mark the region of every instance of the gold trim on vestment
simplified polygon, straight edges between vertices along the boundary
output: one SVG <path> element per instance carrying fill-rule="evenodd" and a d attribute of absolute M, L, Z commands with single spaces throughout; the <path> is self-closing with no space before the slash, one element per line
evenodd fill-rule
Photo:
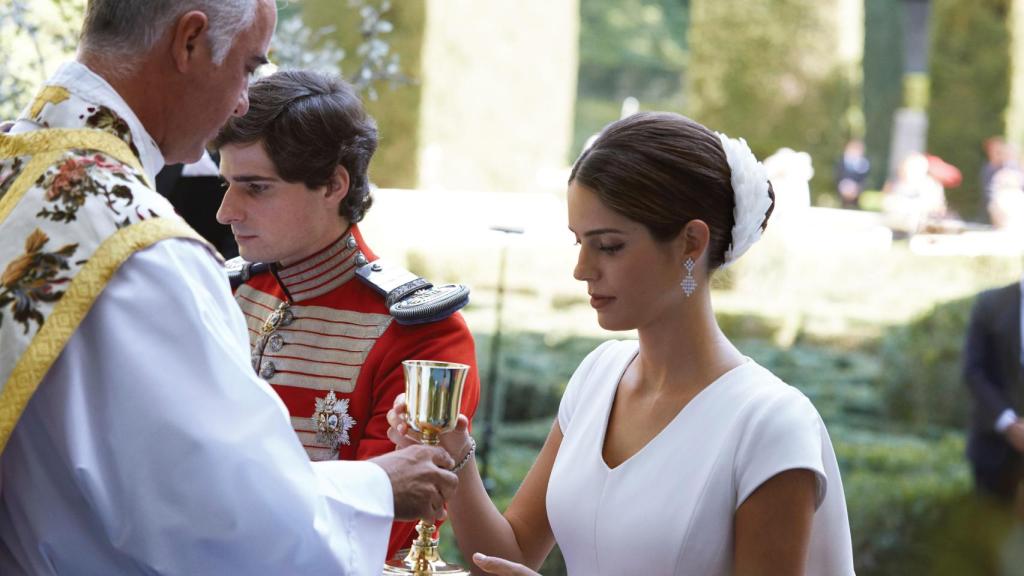
<path fill-rule="evenodd" d="M 30 160 L 9 189 L 6 194 L 0 197 L 0 223 L 4 222 L 28 190 L 34 187 L 41 174 L 61 156 L 62 152 L 52 152 L 36 155 Z M 1 149 L 0 151 L 0 160 L 3 160 Z M 4 144 L 0 140 L 0 145 Z"/>
<path fill-rule="evenodd" d="M 68 89 L 61 86 L 50 85 L 43 88 L 34 99 L 29 112 L 29 118 L 36 118 L 47 103 L 57 105 L 69 99 L 71 95 Z"/>
<path fill-rule="evenodd" d="M 154 218 L 121 229 L 105 239 L 73 279 L 64 295 L 55 305 L 45 322 L 21 356 L 10 377 L 0 391 L 0 453 L 2 453 L 16 424 L 33 393 L 111 278 L 121 265 L 133 254 L 161 240 L 172 238 L 190 238 L 206 243 L 195 231 L 182 221 L 174 218 Z"/>
<path fill-rule="evenodd" d="M 40 154 L 46 152 L 57 152 L 64 153 L 73 149 L 82 149 L 99 151 L 138 171 L 149 187 L 154 188 L 140 161 L 125 141 L 108 132 L 95 129 L 75 129 L 53 128 L 39 130 L 13 135 L 0 135 L 0 158 Z"/>

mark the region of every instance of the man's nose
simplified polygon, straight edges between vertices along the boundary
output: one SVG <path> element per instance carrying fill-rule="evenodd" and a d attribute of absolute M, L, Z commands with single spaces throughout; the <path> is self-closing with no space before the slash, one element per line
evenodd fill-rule
<path fill-rule="evenodd" d="M 220 206 L 217 211 L 216 216 L 216 220 L 223 225 L 228 225 L 240 221 L 239 211 L 235 205 L 235 195 L 230 185 L 225 193 Z"/>

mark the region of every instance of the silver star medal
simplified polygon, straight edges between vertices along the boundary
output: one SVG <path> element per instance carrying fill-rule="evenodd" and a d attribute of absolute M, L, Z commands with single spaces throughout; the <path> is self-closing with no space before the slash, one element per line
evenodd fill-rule
<path fill-rule="evenodd" d="M 338 400 L 332 390 L 323 399 L 316 399 L 316 409 L 311 419 L 317 431 L 317 441 L 327 445 L 336 450 L 343 444 L 350 445 L 349 431 L 356 423 L 355 419 L 348 414 L 349 399 Z"/>

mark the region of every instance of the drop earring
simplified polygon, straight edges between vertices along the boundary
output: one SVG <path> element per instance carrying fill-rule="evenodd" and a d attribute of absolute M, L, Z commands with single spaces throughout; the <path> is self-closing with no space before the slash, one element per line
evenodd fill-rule
<path fill-rule="evenodd" d="M 684 267 L 687 271 L 686 275 L 680 284 L 681 288 L 688 299 L 693 294 L 697 287 L 697 283 L 695 278 L 692 274 L 695 264 L 692 258 L 687 258 L 684 263 Z"/>

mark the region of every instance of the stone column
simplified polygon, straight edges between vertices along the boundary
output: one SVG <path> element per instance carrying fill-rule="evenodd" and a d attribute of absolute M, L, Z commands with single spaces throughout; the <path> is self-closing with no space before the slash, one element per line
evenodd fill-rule
<path fill-rule="evenodd" d="M 564 187 L 563 174 L 572 137 L 573 108 L 576 92 L 578 40 L 578 0 L 517 0 L 513 2 L 484 2 L 477 0 L 427 0 L 427 12 L 421 63 L 422 98 L 419 131 L 419 184 L 422 188 L 506 191 L 533 191 Z"/>

